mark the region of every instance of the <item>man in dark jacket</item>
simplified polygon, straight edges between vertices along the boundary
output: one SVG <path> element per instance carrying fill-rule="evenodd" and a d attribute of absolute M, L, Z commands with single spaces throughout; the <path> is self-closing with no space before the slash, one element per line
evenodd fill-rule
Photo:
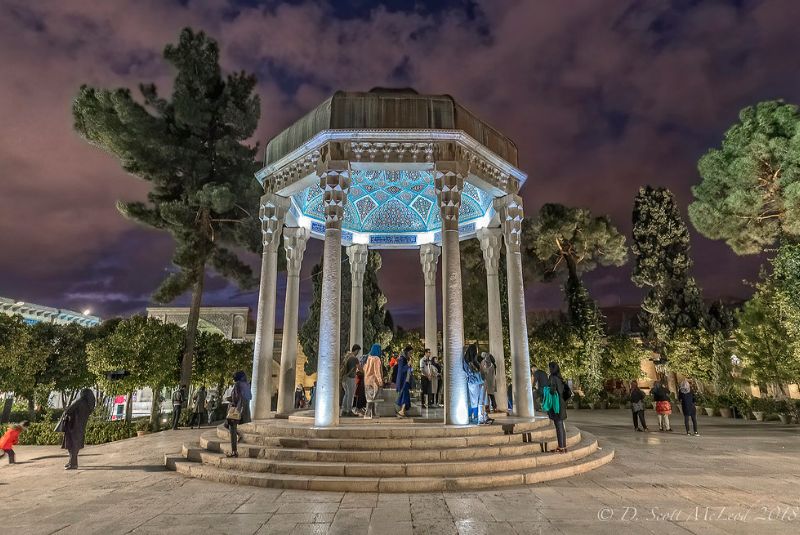
<path fill-rule="evenodd" d="M 62 449 L 68 450 L 70 457 L 69 462 L 65 465 L 65 469 L 70 470 L 74 470 L 78 468 L 78 451 L 84 447 L 85 430 L 88 420 L 95 407 L 95 397 L 93 393 L 90 389 L 86 388 L 81 391 L 79 398 L 66 409 L 63 416 L 63 428 L 64 436 L 62 442 Z"/>
<path fill-rule="evenodd" d="M 182 384 L 180 388 L 175 391 L 172 396 L 173 413 L 172 430 L 177 430 L 181 411 L 186 399 L 186 387 Z"/>

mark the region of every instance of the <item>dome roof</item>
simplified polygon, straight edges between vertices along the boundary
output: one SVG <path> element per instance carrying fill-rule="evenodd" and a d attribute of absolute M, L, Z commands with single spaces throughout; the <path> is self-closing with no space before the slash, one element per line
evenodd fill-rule
<path fill-rule="evenodd" d="M 461 130 L 508 163 L 516 167 L 518 163 L 517 148 L 511 140 L 478 118 L 448 95 L 421 95 L 411 88 L 398 89 L 376 88 L 368 92 L 350 92 L 338 91 L 274 138 L 268 143 L 265 154 L 265 166 L 274 163 L 324 130 L 362 130 L 366 129 L 387 130 L 399 129 L 420 130 Z"/>

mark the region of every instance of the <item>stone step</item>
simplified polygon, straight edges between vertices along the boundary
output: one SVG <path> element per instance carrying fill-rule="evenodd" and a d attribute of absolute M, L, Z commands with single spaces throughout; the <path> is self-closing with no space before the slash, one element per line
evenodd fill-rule
<path fill-rule="evenodd" d="M 544 416 L 532 420 L 509 417 L 501 417 L 496 419 L 494 424 L 477 426 L 446 426 L 441 423 L 424 420 L 385 418 L 366 420 L 358 418 L 341 418 L 339 427 L 325 428 L 313 428 L 313 419 L 309 418 L 290 417 L 289 420 L 274 419 L 262 420 L 240 425 L 239 429 L 241 433 L 272 437 L 295 438 L 344 438 L 348 439 L 379 438 L 393 439 L 398 438 L 436 438 L 478 436 L 526 432 L 552 426 L 551 421 Z"/>
<path fill-rule="evenodd" d="M 526 485 L 577 475 L 599 467 L 611 461 L 614 455 L 613 449 L 606 451 L 598 449 L 589 455 L 579 459 L 557 464 L 499 473 L 448 477 L 359 477 L 337 476 L 312 476 L 288 474 L 264 473 L 229 470 L 205 464 L 181 461 L 170 456 L 165 460 L 167 466 L 184 475 L 219 482 L 263 487 L 321 491 L 382 492 L 424 492 L 453 491 Z M 571 454 L 553 454 L 551 456 L 567 456 Z"/>
<path fill-rule="evenodd" d="M 293 448 L 255 445 L 244 443 L 239 444 L 238 450 L 241 457 L 291 461 L 322 462 L 353 462 L 372 463 L 391 462 L 401 455 L 409 458 L 406 462 L 421 463 L 443 461 L 453 461 L 508 456 L 537 454 L 541 452 L 543 442 L 550 451 L 556 447 L 555 432 L 543 432 L 531 433 L 531 437 L 536 441 L 524 443 L 522 435 L 515 435 L 515 439 L 508 444 L 493 446 L 480 446 L 438 449 L 422 449 L 414 450 L 413 455 L 407 455 L 407 450 L 387 449 L 366 449 L 348 450 Z M 200 447 L 210 451 L 226 453 L 230 451 L 229 439 L 218 438 L 215 433 L 201 436 Z M 580 432 L 576 429 L 567 427 L 567 440 L 569 447 L 580 441 Z"/>
<path fill-rule="evenodd" d="M 589 455 L 598 448 L 595 437 L 587 437 L 581 440 L 580 434 L 576 434 L 573 449 L 566 454 L 542 453 L 477 459 L 465 461 L 454 461 L 415 463 L 397 461 L 403 457 L 396 457 L 393 462 L 370 463 L 358 462 L 323 462 L 287 461 L 247 458 L 229 458 L 220 453 L 214 453 L 204 449 L 184 446 L 183 454 L 187 459 L 229 470 L 249 472 L 288 474 L 314 476 L 387 477 L 448 477 L 500 473 L 574 461 Z"/>
<path fill-rule="evenodd" d="M 304 438 L 269 436 L 241 432 L 242 441 L 248 444 L 273 447 L 313 449 L 362 450 L 366 449 L 381 450 L 397 449 L 410 450 L 461 448 L 480 446 L 496 446 L 516 443 L 521 440 L 521 434 L 504 434 L 500 433 L 456 436 L 421 438 Z M 555 430 L 552 426 L 539 426 L 526 434 L 534 441 L 542 441 L 555 436 Z M 228 441 L 229 436 L 228 431 L 221 426 L 217 430 L 217 437 Z"/>

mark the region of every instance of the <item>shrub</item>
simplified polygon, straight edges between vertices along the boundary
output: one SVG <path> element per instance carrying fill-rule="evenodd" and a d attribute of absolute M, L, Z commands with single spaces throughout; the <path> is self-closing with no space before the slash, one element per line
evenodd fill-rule
<path fill-rule="evenodd" d="M 767 414 L 771 414 L 776 412 L 774 400 L 772 398 L 764 397 L 759 398 L 753 398 L 751 402 L 751 410 L 755 412 L 763 412 Z"/>
<path fill-rule="evenodd" d="M 87 425 L 85 439 L 87 445 L 103 444 L 136 436 L 136 427 L 130 423 L 121 422 L 99 421 L 90 419 Z M 24 431 L 20 434 L 19 441 L 20 445 L 62 445 L 63 434 L 55 432 L 55 422 L 34 422 Z M 0 433 L 4 433 L 7 427 L 4 425 L 0 427 Z"/>

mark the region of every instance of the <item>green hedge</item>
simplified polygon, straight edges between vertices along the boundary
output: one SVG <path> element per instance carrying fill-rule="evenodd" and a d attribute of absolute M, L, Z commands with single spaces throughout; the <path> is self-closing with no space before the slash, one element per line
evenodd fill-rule
<path fill-rule="evenodd" d="M 136 436 L 136 422 L 127 423 L 121 422 L 90 420 L 87 425 L 85 440 L 87 445 L 103 444 Z M 54 431 L 55 423 L 49 422 L 34 422 L 20 434 L 19 445 L 61 445 L 63 434 Z M 4 425 L 0 427 L 0 433 L 4 433 L 7 427 Z"/>

